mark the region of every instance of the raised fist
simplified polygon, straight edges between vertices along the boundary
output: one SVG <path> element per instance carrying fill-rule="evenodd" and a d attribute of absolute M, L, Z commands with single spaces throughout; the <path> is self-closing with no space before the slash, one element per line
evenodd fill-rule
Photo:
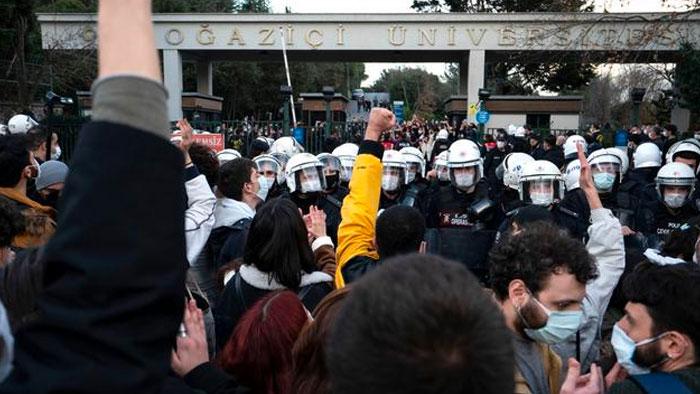
<path fill-rule="evenodd" d="M 374 107 L 370 114 L 367 129 L 365 135 L 365 139 L 376 141 L 378 141 L 383 132 L 392 129 L 396 124 L 396 119 L 393 113 L 389 109 Z"/>

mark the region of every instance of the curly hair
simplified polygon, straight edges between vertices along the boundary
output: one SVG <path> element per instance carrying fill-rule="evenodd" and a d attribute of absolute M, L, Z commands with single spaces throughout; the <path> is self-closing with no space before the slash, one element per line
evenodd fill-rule
<path fill-rule="evenodd" d="M 208 184 L 212 187 L 217 184 L 219 177 L 219 164 L 215 152 L 205 145 L 195 142 L 190 147 L 188 151 L 194 165 L 196 166 L 198 171 L 206 177 Z"/>
<path fill-rule="evenodd" d="M 568 236 L 564 230 L 545 222 L 536 222 L 529 225 L 526 230 L 516 235 L 507 236 L 490 251 L 490 267 L 491 287 L 498 299 L 502 301 L 508 297 L 508 287 L 511 281 L 518 279 L 523 280 L 528 288 L 535 294 L 541 291 L 548 277 L 552 274 L 563 270 L 575 276 L 577 281 L 584 284 L 597 277 L 597 270 L 594 259 L 587 251 L 581 242 Z"/>
<path fill-rule="evenodd" d="M 4 197 L 0 197 L 0 248 L 10 246 L 14 237 L 23 232 L 25 228 L 25 220 L 19 209 L 14 202 Z"/>

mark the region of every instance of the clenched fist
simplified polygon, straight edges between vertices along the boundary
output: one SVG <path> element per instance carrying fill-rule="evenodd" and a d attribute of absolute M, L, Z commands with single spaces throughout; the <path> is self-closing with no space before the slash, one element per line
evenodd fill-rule
<path fill-rule="evenodd" d="M 396 124 L 396 119 L 393 113 L 389 109 L 374 107 L 370 114 L 367 129 L 365 133 L 365 139 L 374 141 L 378 141 L 383 132 L 392 129 Z"/>

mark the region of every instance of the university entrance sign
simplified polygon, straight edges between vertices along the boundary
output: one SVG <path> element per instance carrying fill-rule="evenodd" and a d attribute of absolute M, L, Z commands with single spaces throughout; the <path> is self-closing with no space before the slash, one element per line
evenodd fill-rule
<path fill-rule="evenodd" d="M 684 42 L 700 45 L 700 15 L 659 13 L 651 14 L 530 13 L 526 14 L 156 14 L 154 18 L 156 45 L 163 52 L 165 84 L 170 91 L 170 118 L 179 116 L 179 93 L 182 89 L 182 59 L 198 61 L 199 92 L 211 94 L 211 60 L 281 60 L 280 50 L 284 39 L 291 61 L 335 61 L 460 62 L 460 93 L 468 94 L 470 103 L 478 101 L 478 89 L 483 87 L 485 63 L 498 60 L 511 53 L 527 53 L 531 61 L 541 62 L 556 61 L 567 55 L 573 62 L 584 56 L 587 61 L 630 61 L 673 62 L 675 53 Z M 40 14 L 43 48 L 48 49 L 83 49 L 93 46 L 96 41 L 96 16 L 91 14 Z"/>

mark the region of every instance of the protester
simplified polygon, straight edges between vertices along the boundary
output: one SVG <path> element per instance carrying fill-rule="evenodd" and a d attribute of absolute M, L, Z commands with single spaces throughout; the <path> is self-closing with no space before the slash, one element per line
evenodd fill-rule
<path fill-rule="evenodd" d="M 334 394 L 357 393 L 462 393 L 467 392 L 490 393 L 513 393 L 513 356 L 508 330 L 499 316 L 497 308 L 482 289 L 473 275 L 461 265 L 438 257 L 413 254 L 389 259 L 380 267 L 353 285 L 348 297 L 337 316 L 327 343 L 326 353 L 331 389 Z"/>
<path fill-rule="evenodd" d="M 173 341 L 181 321 L 186 261 L 184 228 L 185 198 L 182 153 L 169 142 L 165 97 L 156 50 L 149 1 L 125 0 L 120 2 L 100 1 L 98 18 L 99 78 L 93 89 L 92 122 L 84 126 L 71 162 L 71 173 L 66 182 L 59 228 L 45 249 L 45 285 L 38 302 L 39 319 L 18 332 L 16 336 L 14 370 L 1 388 L 6 392 L 42 393 L 57 392 L 92 393 L 108 390 L 115 392 L 158 392 L 166 375 Z M 14 177 L 28 178 L 31 155 L 27 153 Z"/>
<path fill-rule="evenodd" d="M 333 278 L 327 272 L 335 271 L 335 255 L 332 243 L 325 232 L 325 218 L 322 212 L 312 207 L 311 216 L 307 218 L 308 227 L 295 205 L 287 199 L 275 199 L 264 204 L 256 213 L 250 225 L 243 258 L 244 264 L 227 283 L 213 311 L 216 323 L 216 347 L 223 347 L 228 340 L 241 317 L 256 301 L 272 291 L 286 289 L 296 292 L 308 310 L 313 310 L 325 295 L 332 291 Z"/>
<path fill-rule="evenodd" d="M 42 205 L 27 196 L 27 186 L 29 181 L 38 177 L 39 165 L 30 151 L 26 136 L 21 134 L 13 135 L 0 137 L 0 187 L 0 195 L 13 201 L 18 205 L 24 217 L 24 231 L 13 238 L 12 246 L 16 248 L 29 248 L 44 245 L 53 235 L 55 231 L 55 209 Z"/>
<path fill-rule="evenodd" d="M 68 166 L 60 161 L 50 160 L 40 164 L 35 184 L 36 190 L 41 199 L 39 202 L 46 206 L 57 209 L 58 200 L 65 183 L 65 180 L 68 174 Z"/>
<path fill-rule="evenodd" d="M 277 393 L 281 394 L 292 393 L 293 372 L 292 349 L 300 333 L 309 320 L 309 314 L 293 291 L 276 291 L 268 294 L 256 302 L 242 317 L 233 334 L 219 356 L 219 363 L 223 370 L 237 377 L 238 382 L 250 388 L 253 393 Z"/>
<path fill-rule="evenodd" d="M 425 230 L 425 223 L 419 212 L 412 207 L 396 206 L 385 210 L 379 217 L 375 214 L 379 209 L 382 168 L 381 158 L 383 154 L 379 139 L 383 131 L 395 126 L 395 117 L 389 110 L 377 108 L 372 110 L 363 142 L 360 147 L 350 184 L 350 192 L 345 199 L 342 210 L 342 220 L 338 231 L 337 268 L 335 275 L 335 286 L 340 289 L 381 264 L 381 260 L 397 255 L 415 252 L 426 247 L 423 241 Z"/>
<path fill-rule="evenodd" d="M 512 332 L 512 341 L 515 352 L 516 371 L 515 380 L 517 393 L 558 393 L 562 378 L 562 361 L 549 346 L 562 342 L 577 332 L 584 318 L 582 306 L 586 293 L 586 284 L 596 277 L 596 268 L 593 259 L 579 241 L 574 240 L 557 228 L 543 223 L 530 225 L 526 231 L 506 237 L 490 251 L 490 280 L 496 302 L 500 305 L 506 324 Z"/>
<path fill-rule="evenodd" d="M 313 312 L 313 321 L 302 330 L 293 348 L 294 369 L 293 378 L 293 392 L 297 394 L 331 394 L 331 388 L 328 374 L 327 361 L 325 353 L 328 339 L 342 307 L 349 293 L 350 285 L 339 289 L 335 290 L 323 299 Z"/>
<path fill-rule="evenodd" d="M 675 393 L 700 391 L 700 370 L 698 366 L 697 350 L 700 343 L 700 317 L 697 306 L 700 301 L 700 287 L 696 286 L 700 278 L 700 270 L 696 264 L 683 263 L 663 266 L 646 262 L 637 266 L 633 273 L 626 278 L 624 284 L 624 292 L 629 301 L 625 307 L 625 314 L 614 327 L 612 342 L 618 362 L 606 378 L 610 394 L 662 392 Z"/>

